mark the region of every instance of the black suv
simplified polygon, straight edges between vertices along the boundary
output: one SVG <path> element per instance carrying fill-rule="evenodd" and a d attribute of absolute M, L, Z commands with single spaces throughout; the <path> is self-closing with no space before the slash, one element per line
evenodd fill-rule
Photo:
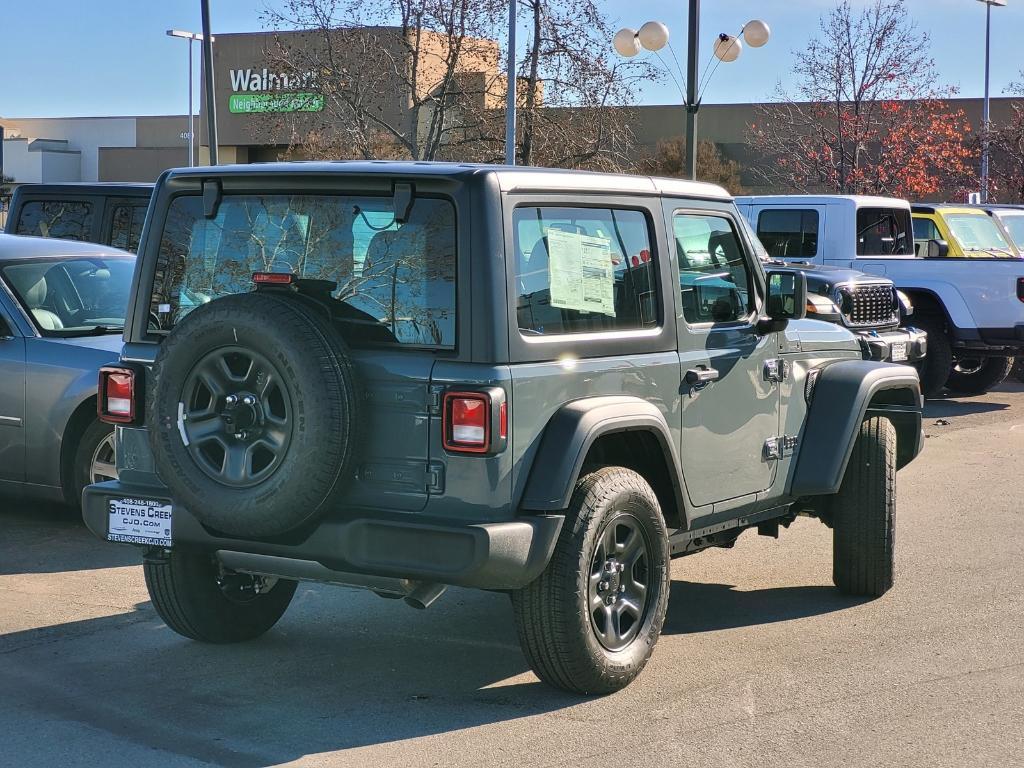
<path fill-rule="evenodd" d="M 175 170 L 159 180 L 143 240 L 120 364 L 100 372 L 100 409 L 117 425 L 118 481 L 91 485 L 84 493 L 85 522 L 98 537 L 140 547 L 153 605 L 170 627 L 187 638 L 222 643 L 251 639 L 270 629 L 285 611 L 299 579 L 354 585 L 425 608 L 451 584 L 510 593 L 525 655 L 541 679 L 565 689 L 596 694 L 620 689 L 638 675 L 652 652 L 668 607 L 670 558 L 731 544 L 748 528 L 772 536 L 799 515 L 815 515 L 834 529 L 834 582 L 845 593 L 878 596 L 893 585 L 894 474 L 921 450 L 920 384 L 913 368 L 862 360 L 859 340 L 839 325 L 803 319 L 808 296 L 802 274 L 764 272 L 730 197 L 719 187 L 682 181 L 537 169 L 420 163 L 297 163 Z"/>

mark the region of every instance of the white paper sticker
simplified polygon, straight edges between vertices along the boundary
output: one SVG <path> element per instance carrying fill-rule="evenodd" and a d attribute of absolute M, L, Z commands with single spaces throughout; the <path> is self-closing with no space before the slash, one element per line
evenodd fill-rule
<path fill-rule="evenodd" d="M 614 317 L 614 276 L 611 256 L 610 239 L 551 229 L 546 233 L 550 262 L 550 287 L 551 305 L 560 308 L 599 313 Z"/>

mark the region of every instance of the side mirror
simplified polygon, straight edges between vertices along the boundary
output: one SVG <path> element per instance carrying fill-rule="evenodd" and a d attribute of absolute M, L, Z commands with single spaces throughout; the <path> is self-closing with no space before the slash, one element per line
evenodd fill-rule
<path fill-rule="evenodd" d="M 758 323 L 758 330 L 761 334 L 784 330 L 790 320 L 802 319 L 806 316 L 807 294 L 806 276 L 801 272 L 768 271 L 767 276 L 766 314 Z"/>
<path fill-rule="evenodd" d="M 932 239 L 927 242 L 927 258 L 947 258 L 949 249 L 947 242 L 943 240 Z"/>

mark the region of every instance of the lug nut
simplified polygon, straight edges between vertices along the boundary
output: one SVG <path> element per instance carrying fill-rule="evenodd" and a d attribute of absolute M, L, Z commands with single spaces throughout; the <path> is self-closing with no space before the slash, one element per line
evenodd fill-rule
<path fill-rule="evenodd" d="M 614 598 L 611 596 L 609 596 L 605 598 L 605 604 L 609 606 L 611 606 L 614 602 Z"/>
<path fill-rule="evenodd" d="M 608 582 L 604 581 L 601 581 L 598 586 L 598 590 L 601 591 L 605 591 L 608 587 Z"/>
<path fill-rule="evenodd" d="M 625 585 L 620 585 L 618 590 L 620 594 L 625 592 L 626 588 L 625 589 Z"/>
<path fill-rule="evenodd" d="M 252 395 L 248 395 L 243 398 L 243 403 L 246 405 L 251 406 L 255 404 L 255 399 Z"/>
<path fill-rule="evenodd" d="M 237 402 L 237 398 L 234 394 L 230 394 L 226 396 L 225 401 L 227 405 L 232 405 Z"/>

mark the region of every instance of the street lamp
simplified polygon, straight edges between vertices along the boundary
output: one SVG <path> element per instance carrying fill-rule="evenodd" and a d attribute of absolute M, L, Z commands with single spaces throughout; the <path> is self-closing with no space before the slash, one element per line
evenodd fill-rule
<path fill-rule="evenodd" d="M 699 25 L 700 0 L 689 0 L 689 45 L 687 65 L 685 104 L 687 112 L 685 169 L 690 179 L 696 179 L 696 120 L 703 92 L 719 64 L 735 61 L 741 55 L 743 46 L 740 37 L 753 49 L 766 45 L 770 37 L 770 27 L 766 22 L 759 20 L 750 21 L 742 27 L 737 35 L 721 34 L 715 40 L 713 52 L 719 63 L 698 83 Z M 613 46 L 620 55 L 628 58 L 637 55 L 642 50 L 648 50 L 656 55 L 675 81 L 675 75 L 657 52 L 669 44 L 669 30 L 663 22 L 649 21 L 638 30 L 627 28 L 619 30 L 613 38 Z"/>
<path fill-rule="evenodd" d="M 985 64 L 984 69 L 984 92 L 982 124 L 983 128 L 981 167 L 981 188 L 980 195 L 982 203 L 988 203 L 989 153 L 989 143 L 990 103 L 989 90 L 990 56 L 991 16 L 991 6 L 1006 6 L 1006 0 L 978 0 L 986 4 Z"/>
<path fill-rule="evenodd" d="M 194 166 L 194 116 L 193 93 L 193 58 L 192 45 L 194 41 L 200 41 L 204 39 L 202 34 L 179 30 L 171 29 L 166 31 L 167 36 L 188 40 L 188 109 L 189 119 L 187 133 L 189 153 L 189 167 Z M 211 43 L 216 38 L 211 37 Z"/>

